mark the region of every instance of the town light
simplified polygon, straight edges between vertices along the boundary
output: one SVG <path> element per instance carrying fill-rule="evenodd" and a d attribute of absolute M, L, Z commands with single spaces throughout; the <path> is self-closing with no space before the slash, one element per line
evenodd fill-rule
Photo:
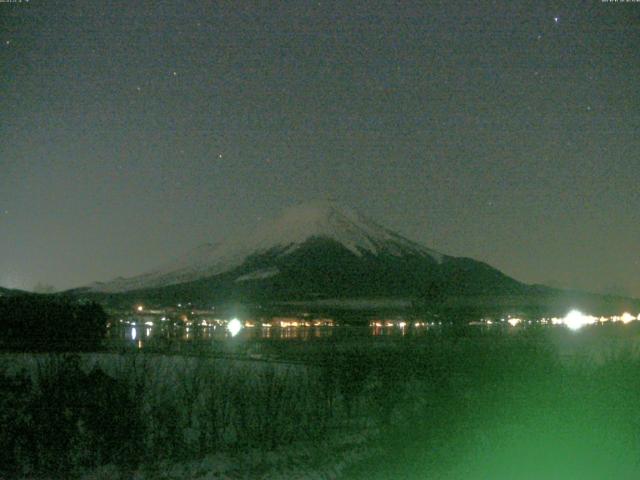
<path fill-rule="evenodd" d="M 635 320 L 637 318 L 627 312 L 625 312 L 621 317 L 621 321 L 625 324 Z"/>
<path fill-rule="evenodd" d="M 239 333 L 242 328 L 242 324 L 237 318 L 233 318 L 235 319 L 230 320 L 227 326 L 227 330 L 228 330 L 232 337 L 234 337 Z"/>
<path fill-rule="evenodd" d="M 563 322 L 569 329 L 573 330 L 577 330 L 581 328 L 586 324 L 590 323 L 590 318 L 585 316 L 580 311 L 576 310 L 571 310 L 565 317 Z"/>
<path fill-rule="evenodd" d="M 507 321 L 513 328 L 521 323 L 522 323 L 522 319 L 518 318 L 510 317 Z"/>

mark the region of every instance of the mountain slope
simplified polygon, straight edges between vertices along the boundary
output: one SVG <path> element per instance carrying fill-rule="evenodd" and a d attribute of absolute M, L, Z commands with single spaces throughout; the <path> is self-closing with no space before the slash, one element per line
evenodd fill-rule
<path fill-rule="evenodd" d="M 240 266 L 251 257 L 266 255 L 286 256 L 297 251 L 310 239 L 319 238 L 335 242 L 358 258 L 367 255 L 390 255 L 396 257 L 414 256 L 428 258 L 433 262 L 442 262 L 444 255 L 413 242 L 381 226 L 369 219 L 353 211 L 330 202 L 315 202 L 291 208 L 272 223 L 262 225 L 246 238 L 229 240 L 223 243 L 203 245 L 181 257 L 151 272 L 131 278 L 119 278 L 110 282 L 90 285 L 92 291 L 109 293 L 160 287 L 188 282 L 224 273 Z"/>
<path fill-rule="evenodd" d="M 1 287 L 0 288 L 0 297 L 4 296 L 8 296 L 25 295 L 31 293 L 25 291 L 13 289 L 9 289 Z"/>
<path fill-rule="evenodd" d="M 168 264 L 144 275 L 91 286 L 89 290 L 98 294 L 140 299 L 152 299 L 160 303 L 240 301 L 261 302 L 362 298 L 438 299 L 450 296 L 522 294 L 530 288 L 485 264 L 471 259 L 448 256 L 413 242 L 353 211 L 328 202 L 301 205 L 290 209 L 272 223 L 260 226 L 254 233 L 241 240 L 230 240 L 216 245 L 204 245 Z"/>

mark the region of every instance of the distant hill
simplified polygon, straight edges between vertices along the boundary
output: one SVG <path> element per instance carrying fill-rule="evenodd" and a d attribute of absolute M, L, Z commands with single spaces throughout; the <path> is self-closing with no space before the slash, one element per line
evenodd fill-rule
<path fill-rule="evenodd" d="M 30 293 L 22 290 L 12 289 L 10 289 L 0 287 L 0 297 L 5 296 L 26 295 Z"/>

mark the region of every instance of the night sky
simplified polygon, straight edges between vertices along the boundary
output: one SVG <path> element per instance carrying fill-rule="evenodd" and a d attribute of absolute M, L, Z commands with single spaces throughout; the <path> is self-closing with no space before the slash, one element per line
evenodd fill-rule
<path fill-rule="evenodd" d="M 26 1 L 11 3 L 0 3 L 0 286 L 31 289 L 40 282 L 61 289 L 144 272 L 204 242 L 234 237 L 296 203 L 333 197 L 410 238 L 446 253 L 480 259 L 523 281 L 640 296 L 640 3 L 509 1 L 346 2 L 140 1 Z"/>

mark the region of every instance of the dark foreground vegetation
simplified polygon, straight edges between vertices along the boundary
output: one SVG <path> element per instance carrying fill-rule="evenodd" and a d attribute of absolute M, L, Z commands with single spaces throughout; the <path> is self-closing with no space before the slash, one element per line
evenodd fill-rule
<path fill-rule="evenodd" d="M 422 357 L 425 363 L 416 362 L 413 378 L 419 381 L 402 383 L 404 406 L 397 409 L 395 421 L 389 422 L 378 440 L 385 447 L 372 461 L 354 466 L 344 477 L 353 480 L 371 480 L 396 478 L 415 479 L 479 480 L 484 479 L 506 480 L 573 479 L 595 480 L 611 478 L 630 480 L 640 478 L 640 361 L 636 348 L 605 348 L 602 355 L 593 357 L 587 354 L 560 355 L 548 338 L 548 330 L 488 341 L 474 342 L 464 338 L 450 343 L 446 351 L 432 352 Z"/>
<path fill-rule="evenodd" d="M 152 472 L 163 462 L 189 461 L 217 451 L 256 448 L 268 450 L 297 441 L 320 441 L 331 429 L 349 422 L 347 408 L 353 404 L 354 396 L 342 400 L 335 381 L 326 377 L 326 371 L 283 365 L 257 365 L 223 362 L 202 358 L 167 358 L 138 354 L 116 357 L 104 354 L 102 365 L 86 369 L 92 362 L 88 356 L 53 354 L 39 357 L 31 371 L 7 372 L 0 374 L 0 478 L 29 477 L 71 478 L 105 464 L 115 465 L 124 478 L 140 467 Z"/>
<path fill-rule="evenodd" d="M 640 478 L 640 410 L 640 360 L 629 351 L 619 350 L 595 362 L 582 357 L 561 358 L 549 340 L 547 330 L 523 331 L 517 334 L 459 331 L 428 337 L 337 343 L 329 339 L 280 351 L 282 360 L 307 358 L 308 364 L 248 362 L 138 354 L 120 355 L 38 355 L 27 370 L 6 369 L 0 376 L 0 478 L 75 478 L 106 464 L 112 466 L 111 478 L 130 478 L 135 471 L 150 478 L 170 478 L 161 465 L 190 461 L 217 452 L 272 451 L 298 441 L 319 446 L 334 434 L 375 429 L 376 435 L 370 438 L 371 457 L 342 473 L 342 478 L 371 480 L 376 478 L 439 479 Z M 267 472 L 245 472 L 237 478 L 271 478 Z"/>
<path fill-rule="evenodd" d="M 43 351 L 91 351 L 97 349 L 105 336 L 108 318 L 101 306 L 96 303 L 81 303 L 72 299 L 47 295 L 25 294 L 10 296 L 0 296 L 0 348 Z"/>

